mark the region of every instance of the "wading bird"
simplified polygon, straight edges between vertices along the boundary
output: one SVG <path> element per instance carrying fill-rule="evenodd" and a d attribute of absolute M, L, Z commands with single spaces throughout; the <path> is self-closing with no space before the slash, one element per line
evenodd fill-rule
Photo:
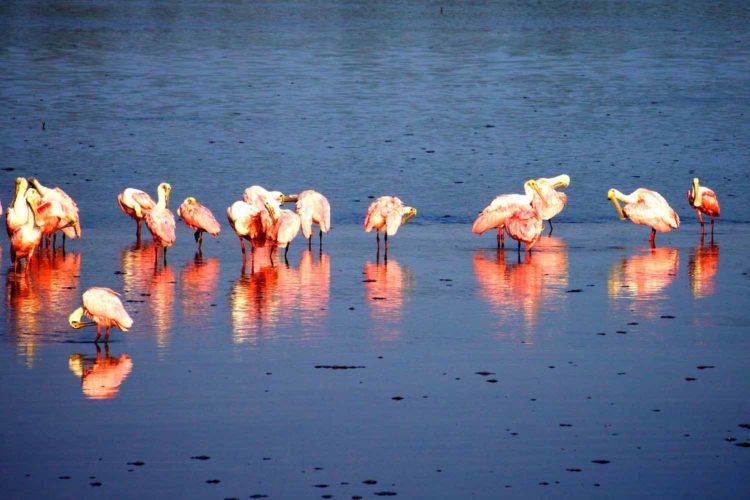
<path fill-rule="evenodd" d="M 80 224 L 79 211 L 77 205 L 73 199 L 59 187 L 51 188 L 45 187 L 36 179 L 32 177 L 28 180 L 41 196 L 41 204 L 50 201 L 55 201 L 59 203 L 68 220 L 75 220 L 75 222 L 60 228 L 63 233 L 63 249 L 65 245 L 65 237 L 73 239 L 82 237 L 82 232 Z"/>
<path fill-rule="evenodd" d="M 296 201 L 296 212 L 299 216 L 303 236 L 308 240 L 308 247 L 310 250 L 312 243 L 312 227 L 313 223 L 319 224 L 319 235 L 320 245 L 322 249 L 322 236 L 330 231 L 330 205 L 326 197 L 314 190 L 306 190 L 296 195 L 283 197 L 284 202 L 292 202 Z"/>
<path fill-rule="evenodd" d="M 286 261 L 290 244 L 299 232 L 300 228 L 300 216 L 290 210 L 277 208 L 277 205 L 269 203 L 266 207 L 273 221 L 273 224 L 268 233 L 268 238 L 274 242 L 274 246 L 281 248 L 285 248 L 284 256 Z"/>
<path fill-rule="evenodd" d="M 504 247 L 504 232 L 505 222 L 508 217 L 516 211 L 520 209 L 531 209 L 531 204 L 536 193 L 539 197 L 543 206 L 544 202 L 539 186 L 535 180 L 528 180 L 524 185 L 524 194 L 508 194 L 498 195 L 479 215 L 473 224 L 472 231 L 476 234 L 480 235 L 486 231 L 493 228 L 497 228 L 497 242 L 498 248 Z"/>
<path fill-rule="evenodd" d="M 22 177 L 18 177 L 15 182 L 16 186 L 14 197 L 11 203 L 7 208 L 6 219 L 6 230 L 9 238 L 15 230 L 19 228 L 27 222 L 28 214 L 28 209 L 26 199 L 26 195 L 28 187 L 28 181 Z"/>
<path fill-rule="evenodd" d="M 198 245 L 198 253 L 201 253 L 203 235 L 206 231 L 215 238 L 219 233 L 221 228 L 211 211 L 206 207 L 202 205 L 193 197 L 187 197 L 177 210 L 177 214 L 191 229 L 195 230 L 194 237 Z"/>
<path fill-rule="evenodd" d="M 380 231 L 382 230 L 385 234 L 385 252 L 387 258 L 388 246 L 388 236 L 394 236 L 402 224 L 406 224 L 409 220 L 417 214 L 416 208 L 405 206 L 399 198 L 392 196 L 381 196 L 372 202 L 368 208 L 364 224 L 364 230 L 370 233 L 372 229 L 376 229 L 376 234 L 378 254 L 380 250 Z"/>
<path fill-rule="evenodd" d="M 544 227 L 541 217 L 537 210 L 530 208 L 522 208 L 512 213 L 505 221 L 505 229 L 510 237 L 518 241 L 518 252 L 520 258 L 520 247 L 522 242 L 526 244 L 525 251 L 530 252 L 532 248 L 540 238 Z"/>
<path fill-rule="evenodd" d="M 608 191 L 608 197 L 616 207 L 621 220 L 628 218 L 633 222 L 651 227 L 651 234 L 649 240 L 652 248 L 655 244 L 655 238 L 656 232 L 668 232 L 679 227 L 680 223 L 679 216 L 659 193 L 645 188 L 639 188 L 628 195 L 626 195 L 613 188 Z M 620 206 L 619 201 L 626 203 L 624 207 Z"/>
<path fill-rule="evenodd" d="M 132 188 L 127 188 L 117 196 L 117 202 L 123 213 L 134 219 L 137 224 L 137 231 L 136 235 L 138 244 L 141 240 L 141 224 L 144 217 L 156 204 L 152 197 L 144 191 Z"/>
<path fill-rule="evenodd" d="M 37 215 L 36 213 L 37 207 L 40 202 L 40 195 L 34 188 L 26 190 L 23 195 L 17 192 L 17 198 L 23 196 L 22 204 L 14 202 L 14 208 L 18 217 L 25 217 L 24 223 L 14 229 L 10 237 L 10 257 L 14 267 L 14 271 L 17 271 L 21 260 L 25 258 L 27 265 L 34 254 L 35 250 L 41 243 L 42 233 L 36 223 Z"/>
<path fill-rule="evenodd" d="M 104 343 L 108 342 L 110 328 L 115 326 L 124 332 L 132 327 L 133 321 L 124 308 L 118 294 L 109 288 L 97 287 L 91 287 L 82 294 L 82 305 L 70 314 L 68 319 L 70 326 L 76 329 L 96 325 L 97 333 L 95 344 L 99 340 L 101 333 L 101 327 L 105 328 Z M 93 321 L 89 322 L 80 321 L 85 314 Z"/>
<path fill-rule="evenodd" d="M 158 197 L 158 203 L 145 215 L 145 222 L 151 233 L 155 244 L 155 260 L 158 260 L 158 247 L 163 247 L 163 260 L 166 264 L 166 258 L 167 248 L 173 245 L 175 240 L 175 221 L 174 216 L 168 207 L 169 197 L 171 190 L 170 184 L 166 183 L 160 183 L 157 189 Z"/>
<path fill-rule="evenodd" d="M 254 249 L 255 241 L 261 235 L 260 216 L 261 211 L 266 211 L 265 207 L 260 209 L 243 201 L 235 201 L 227 210 L 227 218 L 230 226 L 234 231 L 240 240 L 243 258 L 243 263 L 245 258 L 246 252 L 244 240 L 248 240 L 251 244 L 251 250 Z M 265 233 L 262 238 L 265 240 Z"/>
<path fill-rule="evenodd" d="M 712 189 L 699 185 L 699 180 L 697 177 L 693 179 L 693 187 L 687 191 L 687 199 L 691 206 L 696 210 L 701 226 L 701 232 L 704 233 L 704 226 L 703 213 L 711 218 L 711 233 L 713 237 L 714 223 L 714 218 L 720 216 L 720 206 L 716 195 Z"/>
<path fill-rule="evenodd" d="M 562 174 L 552 178 L 539 178 L 535 180 L 539 188 L 538 195 L 536 195 L 532 201 L 532 206 L 538 211 L 540 216 L 543 221 L 548 221 L 550 226 L 549 235 L 553 232 L 552 218 L 559 214 L 565 207 L 567 203 L 567 195 L 562 192 L 556 191 L 556 189 L 569 186 L 570 182 L 570 178 L 567 174 Z"/>

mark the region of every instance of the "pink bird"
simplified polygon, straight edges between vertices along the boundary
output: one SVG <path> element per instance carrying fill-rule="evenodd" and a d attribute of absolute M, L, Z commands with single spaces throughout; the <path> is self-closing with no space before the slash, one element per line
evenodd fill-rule
<path fill-rule="evenodd" d="M 65 245 L 65 237 L 73 239 L 82 237 L 82 232 L 80 224 L 79 210 L 74 200 L 59 187 L 52 188 L 48 188 L 44 186 L 36 179 L 32 177 L 28 180 L 36 189 L 42 197 L 42 203 L 49 201 L 56 201 L 60 204 L 65 214 L 67 219 L 76 221 L 67 225 L 59 229 L 63 232 L 63 249 Z"/>
<path fill-rule="evenodd" d="M 255 242 L 261 235 L 262 230 L 260 222 L 260 215 L 261 211 L 266 211 L 265 207 L 260 209 L 243 201 L 237 201 L 230 206 L 227 210 L 227 217 L 229 224 L 237 235 L 240 240 L 243 258 L 243 263 L 246 253 L 244 240 L 248 240 L 251 244 L 251 248 L 254 248 Z M 262 236 L 265 241 L 265 232 Z"/>
<path fill-rule="evenodd" d="M 137 242 L 140 243 L 141 237 L 141 222 L 145 216 L 156 204 L 152 197 L 144 191 L 132 188 L 127 188 L 117 196 L 117 202 L 123 213 L 135 219 L 137 225 Z"/>
<path fill-rule="evenodd" d="M 217 237 L 221 229 L 220 225 L 216 220 L 211 211 L 206 207 L 202 205 L 193 197 L 187 197 L 177 211 L 178 217 L 181 217 L 188 227 L 195 230 L 194 238 L 198 244 L 198 253 L 201 253 L 203 233 L 207 232 L 214 237 Z"/>
<path fill-rule="evenodd" d="M 645 188 L 639 188 L 630 194 L 626 195 L 613 188 L 608 191 L 608 197 L 615 206 L 621 219 L 630 218 L 634 223 L 647 225 L 652 229 L 649 241 L 652 247 L 655 245 L 655 239 L 656 231 L 663 232 L 668 232 L 679 227 L 680 223 L 679 216 L 659 193 Z M 623 209 L 620 205 L 619 201 L 626 203 Z"/>
<path fill-rule="evenodd" d="M 532 248 L 540 238 L 543 230 L 543 222 L 541 217 L 537 210 L 530 208 L 521 208 L 512 213 L 505 221 L 505 229 L 510 237 L 518 241 L 518 251 L 520 255 L 520 247 L 522 242 L 526 244 L 525 251 L 530 252 Z"/>
<path fill-rule="evenodd" d="M 388 250 L 388 235 L 392 236 L 396 234 L 400 226 L 406 223 L 417 214 L 416 208 L 405 206 L 401 200 L 397 197 L 391 196 L 381 196 L 372 202 L 368 208 L 364 224 L 364 230 L 370 233 L 372 229 L 376 229 L 376 234 L 378 254 L 380 250 L 380 231 L 382 230 L 385 234 L 386 258 Z"/>
<path fill-rule="evenodd" d="M 157 189 L 158 199 L 157 204 L 150 210 L 146 213 L 145 222 L 151 233 L 155 244 L 155 260 L 158 259 L 158 247 L 163 247 L 163 260 L 166 264 L 166 258 L 167 248 L 173 245 L 175 241 L 175 220 L 174 216 L 168 207 L 169 195 L 171 191 L 171 186 L 167 183 L 160 183 Z"/>
<path fill-rule="evenodd" d="M 697 177 L 693 179 L 693 188 L 687 191 L 687 198 L 691 206 L 696 210 L 701 226 L 701 232 L 704 233 L 704 226 L 703 213 L 711 218 L 711 233 L 713 237 L 714 223 L 714 218 L 720 216 L 720 206 L 716 195 L 712 189 L 699 185 L 699 180 Z"/>
<path fill-rule="evenodd" d="M 515 212 L 520 209 L 531 209 L 531 204 L 536 194 L 543 200 L 539 186 L 535 180 L 528 180 L 524 185 L 524 194 L 505 194 L 497 196 L 479 215 L 473 224 L 472 231 L 476 234 L 480 235 L 486 231 L 493 228 L 497 228 L 497 244 L 498 248 L 504 247 L 504 230 L 506 219 Z"/>
<path fill-rule="evenodd" d="M 565 193 L 556 191 L 557 188 L 570 186 L 570 178 L 567 174 L 562 174 L 552 178 L 539 178 L 535 180 L 539 188 L 538 195 L 536 192 L 532 202 L 532 207 L 538 211 L 540 216 L 543 221 L 549 221 L 550 228 L 549 235 L 553 233 L 553 227 L 551 219 L 560 213 L 565 207 L 567 203 L 567 196 Z"/>
<path fill-rule="evenodd" d="M 60 203 L 56 200 L 49 200 L 40 200 L 36 208 L 36 223 L 42 233 L 42 242 L 46 241 L 48 247 L 51 247 L 50 242 L 50 238 L 58 231 L 73 226 L 77 221 L 73 216 L 66 212 Z"/>
<path fill-rule="evenodd" d="M 293 197 L 284 197 L 284 201 L 296 201 L 296 211 L 300 218 L 301 229 L 303 235 L 308 241 L 308 248 L 311 248 L 312 230 L 312 224 L 315 223 L 319 225 L 319 232 L 320 244 L 322 248 L 322 237 L 323 233 L 327 234 L 330 230 L 330 205 L 326 197 L 320 193 L 313 190 L 306 190 Z"/>
<path fill-rule="evenodd" d="M 28 208 L 26 200 L 26 195 L 28 187 L 28 181 L 22 177 L 16 178 L 16 187 L 14 196 L 11 204 L 7 207 L 6 220 L 6 230 L 9 237 L 13 234 L 13 232 L 22 226 L 27 222 L 28 214 Z"/>
<path fill-rule="evenodd" d="M 23 200 L 22 204 L 14 200 L 14 208 L 17 217 L 25 217 L 24 223 L 14 229 L 10 237 L 10 258 L 14 265 L 14 271 L 17 271 L 21 260 L 25 258 L 28 266 L 28 262 L 33 256 L 36 248 L 41 243 L 42 233 L 36 223 L 36 208 L 40 201 L 40 194 L 33 188 L 28 190 L 22 195 L 18 192 L 16 198 L 23 196 Z"/>
<path fill-rule="evenodd" d="M 96 325 L 97 333 L 95 344 L 101 336 L 101 327 L 105 328 L 104 343 L 108 342 L 110 328 L 115 326 L 124 332 L 132 327 L 133 321 L 124 308 L 118 294 L 109 288 L 97 287 L 91 287 L 84 292 L 82 298 L 82 306 L 73 311 L 69 316 L 68 320 L 71 327 L 78 329 L 87 326 Z M 82 322 L 81 320 L 84 315 L 88 316 L 93 322 Z"/>
<path fill-rule="evenodd" d="M 243 201 L 259 209 L 258 217 L 259 229 L 257 236 L 252 237 L 254 245 L 261 246 L 265 243 L 266 236 L 275 222 L 271 218 L 270 212 L 266 209 L 266 205 L 269 204 L 280 210 L 282 201 L 286 197 L 279 191 L 269 191 L 259 185 L 255 185 L 245 189 L 243 193 Z"/>
<path fill-rule="evenodd" d="M 273 221 L 273 225 L 268 234 L 268 239 L 275 241 L 274 246 L 281 248 L 285 248 L 284 256 L 286 261 L 290 244 L 299 232 L 301 223 L 299 215 L 287 209 L 279 209 L 273 204 L 268 204 L 267 207 Z"/>

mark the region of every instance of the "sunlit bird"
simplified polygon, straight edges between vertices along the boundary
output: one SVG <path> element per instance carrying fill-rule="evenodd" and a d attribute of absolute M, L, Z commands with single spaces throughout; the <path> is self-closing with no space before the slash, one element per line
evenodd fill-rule
<path fill-rule="evenodd" d="M 383 231 L 385 236 L 385 245 L 386 257 L 388 250 L 388 235 L 392 236 L 396 234 L 400 226 L 406 223 L 417 214 L 416 208 L 405 206 L 401 200 L 397 197 L 391 196 L 381 196 L 372 202 L 368 207 L 364 224 L 364 231 L 371 232 L 372 228 L 376 230 L 377 247 L 379 253 L 380 247 L 380 231 Z"/>
<path fill-rule="evenodd" d="M 505 229 L 510 237 L 518 241 L 518 252 L 520 253 L 521 242 L 526 244 L 525 251 L 530 252 L 532 248 L 540 238 L 543 230 L 543 224 L 542 219 L 538 211 L 532 208 L 521 208 L 512 213 L 505 221 Z"/>
<path fill-rule="evenodd" d="M 542 195 L 539 186 L 535 180 L 528 180 L 524 185 L 524 194 L 508 194 L 498 195 L 479 215 L 473 224 L 472 229 L 473 232 L 480 235 L 490 229 L 497 228 L 497 242 L 498 248 L 504 247 L 504 231 L 506 220 L 510 215 L 520 209 L 530 209 L 535 193 L 542 199 Z"/>
<path fill-rule="evenodd" d="M 274 246 L 285 249 L 284 255 L 286 260 L 291 241 L 296 237 L 300 229 L 300 216 L 296 213 L 290 210 L 277 208 L 277 205 L 268 203 L 267 209 L 271 216 L 273 224 L 268 233 L 268 238 L 274 241 Z"/>
<path fill-rule="evenodd" d="M 314 190 L 305 190 L 295 196 L 285 196 L 282 201 L 296 201 L 296 213 L 299 215 L 302 234 L 308 241 L 308 248 L 311 248 L 312 234 L 312 226 L 314 223 L 319 225 L 319 234 L 320 244 L 322 247 L 322 236 L 330 231 L 330 223 L 331 219 L 330 210 L 330 205 L 326 197 Z"/>
<path fill-rule="evenodd" d="M 15 182 L 16 187 L 13 199 L 7 208 L 6 219 L 6 230 L 9 238 L 15 230 L 26 224 L 28 216 L 28 208 L 26 199 L 26 195 L 28 187 L 28 180 L 20 176 Z"/>
<path fill-rule="evenodd" d="M 30 177 L 29 182 L 40 194 L 42 198 L 41 202 L 55 201 L 60 204 L 64 213 L 69 220 L 75 220 L 75 223 L 67 223 L 59 229 L 63 232 L 63 248 L 65 244 L 65 237 L 73 239 L 82 237 L 82 232 L 80 224 L 79 210 L 75 201 L 64 191 L 60 187 L 51 188 L 45 187 L 36 178 Z"/>
<path fill-rule="evenodd" d="M 659 193 L 645 188 L 638 188 L 628 196 L 613 188 L 608 191 L 608 197 L 616 207 L 621 220 L 628 218 L 633 222 L 651 227 L 650 244 L 654 247 L 656 232 L 668 232 L 679 227 L 680 223 L 679 216 Z M 621 208 L 619 201 L 625 202 L 625 206 Z"/>
<path fill-rule="evenodd" d="M 147 213 L 157 204 L 150 195 L 141 190 L 133 188 L 127 188 L 117 196 L 117 202 L 123 213 L 134 219 L 137 224 L 137 231 L 136 235 L 138 244 L 141 238 L 141 229 L 142 221 Z"/>
<path fill-rule="evenodd" d="M 259 209 L 257 224 L 257 233 L 251 237 L 254 245 L 262 246 L 265 242 L 266 237 L 274 224 L 269 211 L 265 207 L 271 205 L 280 210 L 284 195 L 279 191 L 270 191 L 258 185 L 254 185 L 245 189 L 243 193 L 243 201 Z"/>
<path fill-rule="evenodd" d="M 709 188 L 704 186 L 700 186 L 698 177 L 693 179 L 693 187 L 687 191 L 687 199 L 691 206 L 696 210 L 701 226 L 701 232 L 704 233 L 704 226 L 703 213 L 711 218 L 711 232 L 713 236 L 714 224 L 714 218 L 720 216 L 720 206 L 715 192 Z"/>
<path fill-rule="evenodd" d="M 115 326 L 124 332 L 129 330 L 133 326 L 133 321 L 123 306 L 118 294 L 109 288 L 93 287 L 86 290 L 82 296 L 82 306 L 73 311 L 68 318 L 69 324 L 76 329 L 96 325 L 97 333 L 95 341 L 97 343 L 101 335 L 101 327 L 105 329 L 104 342 L 107 342 L 111 327 Z M 90 318 L 92 322 L 82 322 L 81 320 L 84 315 Z"/>
<path fill-rule="evenodd" d="M 35 250 L 41 243 L 42 233 L 36 222 L 37 217 L 36 213 L 37 207 L 40 202 L 40 195 L 35 189 L 31 188 L 24 193 L 17 192 L 16 199 L 13 204 L 14 217 L 25 218 L 23 224 L 14 228 L 10 237 L 10 257 L 14 267 L 14 271 L 17 271 L 21 260 L 26 259 L 27 266 L 30 259 L 33 257 Z M 9 219 L 11 214 L 9 209 L 8 213 Z"/>
<path fill-rule="evenodd" d="M 564 193 L 556 190 L 556 189 L 569 186 L 570 182 L 570 178 L 567 174 L 563 174 L 550 178 L 539 178 L 535 180 L 539 188 L 538 194 L 532 201 L 532 206 L 538 211 L 540 216 L 543 221 L 548 221 L 550 226 L 549 235 L 553 232 L 552 218 L 559 214 L 565 207 L 567 203 L 567 195 Z"/>
<path fill-rule="evenodd" d="M 261 209 L 244 201 L 235 201 L 227 210 L 227 218 L 230 226 L 234 231 L 240 240 L 243 258 L 244 262 L 246 251 L 244 241 L 246 240 L 251 243 L 251 249 L 254 248 L 254 242 L 259 236 L 262 231 L 260 224 L 260 211 L 266 211 L 265 207 Z"/>
<path fill-rule="evenodd" d="M 155 244 L 155 259 L 158 260 L 158 247 L 163 247 L 163 259 L 166 263 L 166 258 L 167 248 L 173 245 L 175 241 L 175 227 L 176 225 L 174 216 L 168 207 L 169 197 L 171 190 L 171 185 L 167 183 L 160 183 L 157 189 L 158 200 L 156 205 L 146 213 L 145 222 L 151 233 Z"/>
<path fill-rule="evenodd" d="M 202 205 L 193 197 L 187 197 L 177 210 L 177 214 L 191 229 L 195 230 L 194 237 L 198 245 L 198 252 L 201 252 L 203 235 L 206 231 L 215 238 L 219 233 L 221 228 L 219 223 L 216 220 L 212 212 L 206 207 Z"/>

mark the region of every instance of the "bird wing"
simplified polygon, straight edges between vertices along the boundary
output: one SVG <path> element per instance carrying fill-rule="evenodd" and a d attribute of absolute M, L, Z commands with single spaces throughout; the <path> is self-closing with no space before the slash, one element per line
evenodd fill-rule
<path fill-rule="evenodd" d="M 88 289 L 83 295 L 83 305 L 87 315 L 93 318 L 100 318 L 105 320 L 116 326 L 125 332 L 134 324 L 132 319 L 124 308 L 119 298 L 119 294 L 108 288 L 100 287 L 94 287 Z"/>
<path fill-rule="evenodd" d="M 205 206 L 198 204 L 183 203 L 179 208 L 180 214 L 184 221 L 191 227 L 195 229 L 201 229 L 216 237 L 220 231 L 220 225 L 215 218 L 211 211 Z"/>
<path fill-rule="evenodd" d="M 628 204 L 623 209 L 625 213 L 634 223 L 647 225 L 660 232 L 666 232 L 679 227 L 680 222 L 677 214 L 660 194 L 654 191 L 640 188 L 637 192 L 638 197 L 636 202 Z"/>
<path fill-rule="evenodd" d="M 170 210 L 166 209 L 159 209 L 155 208 L 148 212 L 145 218 L 147 226 L 154 236 L 160 240 L 160 244 L 164 246 L 171 246 L 175 240 L 175 221 L 174 216 Z"/>

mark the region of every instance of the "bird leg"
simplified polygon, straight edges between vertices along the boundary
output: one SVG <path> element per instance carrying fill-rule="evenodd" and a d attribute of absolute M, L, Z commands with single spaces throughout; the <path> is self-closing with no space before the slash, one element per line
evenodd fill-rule
<path fill-rule="evenodd" d="M 136 235 L 137 239 L 137 244 L 140 245 L 141 239 L 141 219 L 136 219 L 137 223 L 137 231 Z"/>
<path fill-rule="evenodd" d="M 243 257 L 243 262 L 244 262 L 246 251 L 243 239 L 240 235 L 239 239 L 241 244 L 241 248 Z"/>
<path fill-rule="evenodd" d="M 553 231 L 553 225 L 551 219 L 549 220 L 548 221 L 550 225 L 550 230 L 548 234 L 548 236 L 552 236 L 551 235 Z"/>
<path fill-rule="evenodd" d="M 96 324 L 97 335 L 95 339 L 94 343 L 97 344 L 99 339 L 101 335 L 100 326 L 99 324 Z"/>
<path fill-rule="evenodd" d="M 376 234 L 377 248 L 378 254 L 380 250 L 380 238 L 379 229 L 376 229 Z"/>
<path fill-rule="evenodd" d="M 321 251 L 322 251 L 322 245 L 323 233 L 321 228 L 319 231 L 319 243 Z"/>
<path fill-rule="evenodd" d="M 66 240 L 66 236 L 64 232 L 62 236 L 62 250 L 65 251 Z"/>
<path fill-rule="evenodd" d="M 649 241 L 651 248 L 655 248 L 655 242 L 656 230 L 654 229 L 652 229 Z"/>
<path fill-rule="evenodd" d="M 288 264 L 288 262 L 287 255 L 289 250 L 290 244 L 291 243 L 287 243 L 284 254 L 284 257 L 287 264 Z"/>
<path fill-rule="evenodd" d="M 711 220 L 711 233 L 712 239 L 713 241 L 714 227 L 714 218 L 712 215 Z"/>
<path fill-rule="evenodd" d="M 166 257 L 167 253 L 167 248 L 169 247 L 164 246 L 163 249 L 163 264 L 166 265 L 167 261 Z"/>
<path fill-rule="evenodd" d="M 698 210 L 696 210 L 696 211 L 698 215 L 699 221 L 701 225 L 701 229 L 703 233 L 704 230 L 704 221 L 702 215 L 702 213 Z M 713 220 L 712 218 L 712 222 L 713 224 Z"/>
<path fill-rule="evenodd" d="M 311 248 L 312 242 L 311 244 L 312 238 L 312 233 L 308 239 L 308 250 L 311 250 Z"/>
<path fill-rule="evenodd" d="M 502 225 L 498 227 L 497 238 L 496 236 L 497 242 L 497 249 L 504 248 L 504 225 L 503 227 Z"/>

